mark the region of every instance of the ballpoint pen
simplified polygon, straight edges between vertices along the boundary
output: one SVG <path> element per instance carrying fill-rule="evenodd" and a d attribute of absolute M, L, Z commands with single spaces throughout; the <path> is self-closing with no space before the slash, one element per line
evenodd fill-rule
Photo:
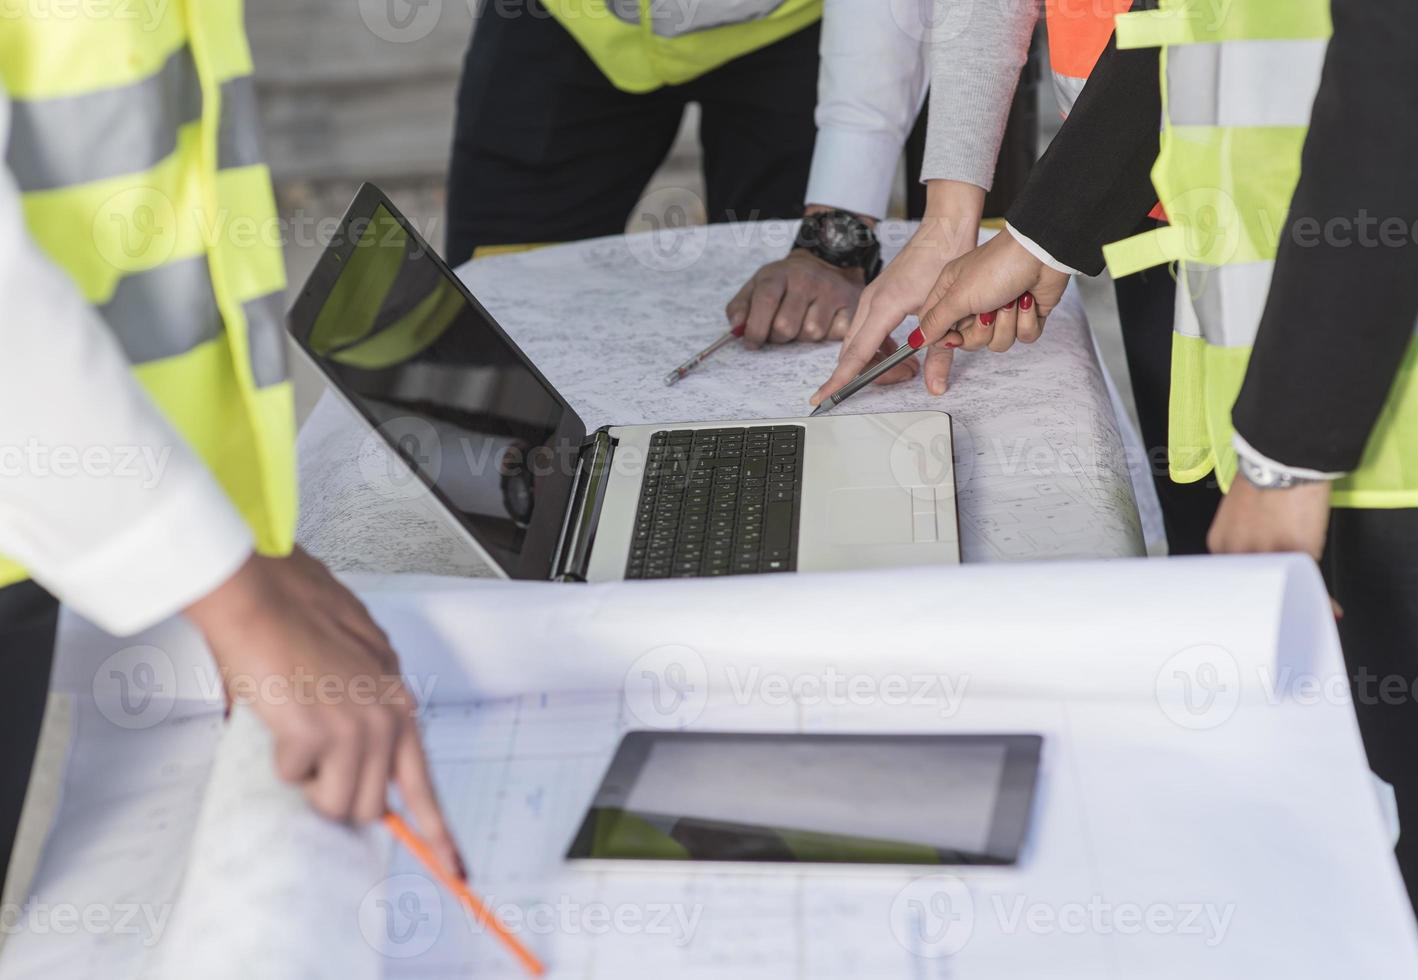
<path fill-rule="evenodd" d="M 919 328 L 912 332 L 906 343 L 874 365 L 867 369 L 819 404 L 811 413 L 809 417 L 815 417 L 829 411 L 896 366 L 915 354 L 924 343 L 923 334 Z"/>
<path fill-rule="evenodd" d="M 701 363 L 720 349 L 734 340 L 743 337 L 747 324 L 739 324 L 728 331 L 703 350 L 679 366 L 665 377 L 666 386 L 673 385 Z"/>

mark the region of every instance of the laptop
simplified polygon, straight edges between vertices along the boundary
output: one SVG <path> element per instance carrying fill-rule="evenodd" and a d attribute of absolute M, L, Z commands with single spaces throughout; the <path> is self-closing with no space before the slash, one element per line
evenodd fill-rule
<path fill-rule="evenodd" d="M 378 434 L 437 503 L 439 516 L 502 577 L 587 582 L 952 564 L 960 561 L 950 417 L 938 412 L 603 426 L 588 433 L 586 423 L 377 187 L 363 184 L 295 302 L 288 323 L 295 342 L 338 394 Z M 658 384 L 664 364 L 646 364 L 645 384 Z"/>

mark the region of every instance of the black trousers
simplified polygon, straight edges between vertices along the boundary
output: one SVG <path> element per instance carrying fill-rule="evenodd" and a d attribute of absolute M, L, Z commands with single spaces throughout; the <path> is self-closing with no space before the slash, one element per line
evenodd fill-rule
<path fill-rule="evenodd" d="M 1345 613 L 1338 626 L 1351 679 L 1356 713 L 1371 769 L 1395 787 L 1402 831 L 1396 852 L 1414 907 L 1418 911 L 1418 509 L 1342 509 L 1333 510 L 1323 567 L 1331 592 Z"/>
<path fill-rule="evenodd" d="M 4 883 L 37 745 L 46 701 L 58 616 L 58 603 L 38 586 L 28 582 L 0 588 L 0 676 L 3 680 L 4 703 L 0 707 L 0 810 L 0 890 Z"/>
<path fill-rule="evenodd" d="M 449 179 L 447 257 L 452 265 L 467 260 L 478 246 L 559 242 L 621 233 L 644 188 L 671 148 L 687 103 L 699 102 L 707 213 L 710 221 L 800 217 L 815 137 L 819 32 L 816 24 L 684 84 L 637 95 L 617 90 L 571 37 L 536 0 L 486 5 L 478 19 L 461 78 Z"/>

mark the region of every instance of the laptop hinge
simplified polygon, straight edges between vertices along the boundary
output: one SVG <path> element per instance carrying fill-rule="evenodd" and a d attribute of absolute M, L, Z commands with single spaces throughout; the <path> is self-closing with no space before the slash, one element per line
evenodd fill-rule
<path fill-rule="evenodd" d="M 552 574 L 553 581 L 584 582 L 603 500 L 609 482 L 610 464 L 617 442 L 605 428 L 596 431 L 580 452 L 573 484 L 573 493 Z"/>

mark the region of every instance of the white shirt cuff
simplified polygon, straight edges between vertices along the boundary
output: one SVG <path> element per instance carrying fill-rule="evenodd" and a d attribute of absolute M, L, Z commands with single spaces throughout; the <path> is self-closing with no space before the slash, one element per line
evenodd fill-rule
<path fill-rule="evenodd" d="M 1057 261 L 1045 250 L 1031 239 L 1020 232 L 1007 221 L 1005 227 L 1021 246 L 1039 261 L 1055 271 L 1071 275 L 1083 275 L 1080 271 Z"/>
<path fill-rule="evenodd" d="M 128 636 L 176 614 L 223 583 L 252 555 L 253 541 L 251 531 L 214 479 L 204 470 L 165 474 L 162 504 L 145 512 L 141 519 L 74 562 L 36 578 L 66 604 L 105 631 L 118 636 Z"/>
<path fill-rule="evenodd" d="M 1313 481 L 1331 481 L 1339 479 L 1347 474 L 1343 472 L 1326 472 L 1300 467 L 1289 466 L 1276 461 L 1261 453 L 1252 446 L 1238 433 L 1233 433 L 1233 447 L 1239 456 L 1258 466 L 1262 466 L 1281 474 L 1299 479 Z"/>
<path fill-rule="evenodd" d="M 878 219 L 885 218 L 903 145 L 890 133 L 824 128 L 818 131 L 804 204 L 815 204 L 844 210 Z"/>

